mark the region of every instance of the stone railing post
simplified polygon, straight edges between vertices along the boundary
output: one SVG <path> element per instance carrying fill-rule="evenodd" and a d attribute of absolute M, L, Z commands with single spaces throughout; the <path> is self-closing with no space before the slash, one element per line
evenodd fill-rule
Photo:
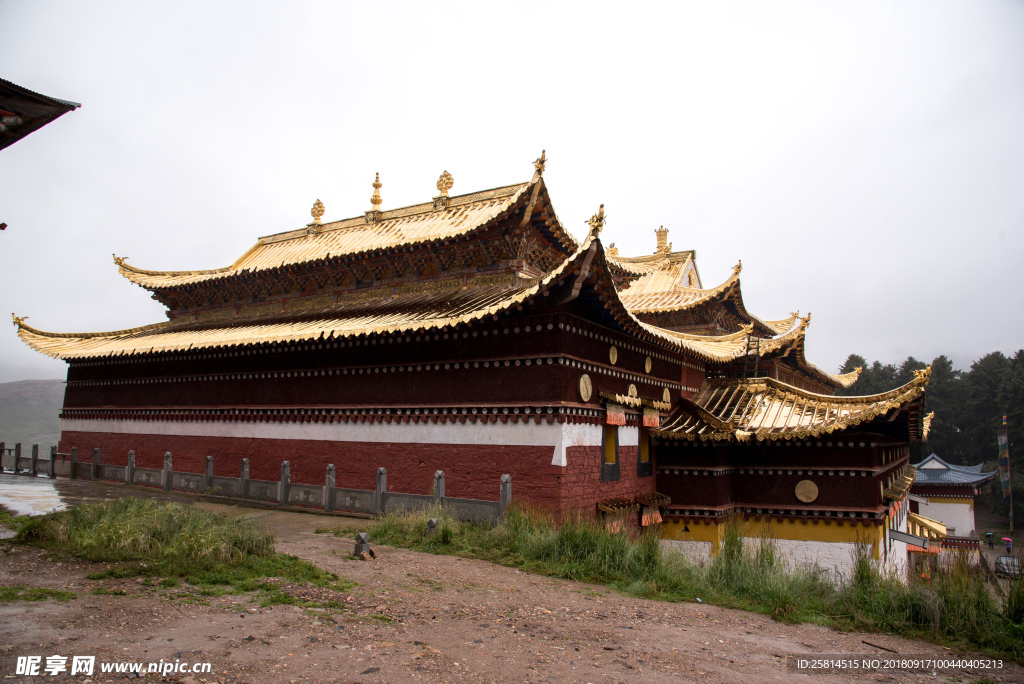
<path fill-rule="evenodd" d="M 323 507 L 325 512 L 332 512 L 334 509 L 334 490 L 336 483 L 336 469 L 334 464 L 328 464 L 326 470 L 326 476 L 323 497 L 324 503 Z"/>
<path fill-rule="evenodd" d="M 249 499 L 249 475 L 250 467 L 248 458 L 243 458 L 241 466 L 240 489 L 240 495 L 242 499 Z"/>
<path fill-rule="evenodd" d="M 73 480 L 77 478 L 77 460 L 78 452 L 77 447 L 72 447 L 70 451 L 70 473 L 69 478 Z"/>
<path fill-rule="evenodd" d="M 503 474 L 500 479 L 499 513 L 499 519 L 504 517 L 511 500 L 512 491 L 511 478 L 510 474 Z"/>
<path fill-rule="evenodd" d="M 50 457 L 49 466 L 47 472 L 48 478 L 53 479 L 56 477 L 55 467 L 55 463 L 57 455 L 57 446 L 51 446 L 50 451 Z"/>
<path fill-rule="evenodd" d="M 101 452 L 99 448 L 94 448 L 92 461 L 91 468 L 91 478 L 94 482 L 99 479 L 99 468 L 100 462 Z"/>
<path fill-rule="evenodd" d="M 433 494 L 436 502 L 442 503 L 445 496 L 445 476 L 443 470 L 437 470 L 434 475 L 434 490 Z"/>
<path fill-rule="evenodd" d="M 2 473 L 4 469 L 3 462 L 6 455 L 6 447 L 5 442 L 0 441 L 0 473 Z"/>
<path fill-rule="evenodd" d="M 375 509 L 378 514 L 383 513 L 384 509 L 384 496 L 387 491 L 387 472 L 385 467 L 378 467 L 376 480 Z"/>
<path fill-rule="evenodd" d="M 130 486 L 134 485 L 135 472 L 136 466 L 136 455 L 134 450 L 130 450 L 128 456 L 128 460 L 125 473 L 125 478 L 126 484 Z"/>
<path fill-rule="evenodd" d="M 204 479 L 204 492 L 209 492 L 213 486 L 213 457 L 209 455 L 206 458 L 206 469 Z"/>
<path fill-rule="evenodd" d="M 13 471 L 15 475 L 20 474 L 20 468 L 21 446 L 21 442 L 15 444 L 14 453 L 14 467 Z"/>
<path fill-rule="evenodd" d="M 39 444 L 33 444 L 32 447 L 30 461 L 30 473 L 32 477 L 36 477 L 38 473 Z"/>
<path fill-rule="evenodd" d="M 284 461 L 281 465 L 281 473 L 280 480 L 278 484 L 278 503 L 283 506 L 288 505 L 290 485 L 290 461 Z"/>
<path fill-rule="evenodd" d="M 172 473 L 172 452 L 167 451 L 164 455 L 164 463 L 162 475 L 162 487 L 164 491 L 170 491 L 171 487 Z"/>

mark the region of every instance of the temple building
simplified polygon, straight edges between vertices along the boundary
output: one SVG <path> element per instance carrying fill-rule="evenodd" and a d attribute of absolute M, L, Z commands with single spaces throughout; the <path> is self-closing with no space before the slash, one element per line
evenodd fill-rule
<path fill-rule="evenodd" d="M 934 453 L 916 465 L 916 478 L 911 488 L 912 500 L 910 505 L 912 513 L 929 517 L 944 525 L 947 536 L 944 546 L 954 547 L 977 548 L 979 538 L 975 527 L 974 497 L 981 493 L 982 487 L 997 476 L 997 471 L 982 473 L 983 464 L 968 466 L 959 466 L 948 463 Z"/>
<path fill-rule="evenodd" d="M 370 209 L 353 218 L 324 222 L 325 206 L 317 199 L 306 226 L 260 239 L 229 267 L 199 271 L 156 271 L 139 268 L 115 256 L 118 272 L 166 306 L 168 320 L 139 328 L 97 333 L 46 333 L 15 317 L 19 335 L 30 347 L 69 363 L 60 450 L 100 448 L 104 462 L 122 463 L 133 449 L 139 466 L 158 467 L 166 450 L 174 454 L 175 468 L 200 470 L 210 454 L 220 475 L 236 475 L 242 457 L 249 458 L 254 478 L 275 478 L 282 460 L 289 460 L 294 482 L 322 483 L 326 464 L 336 464 L 338 486 L 372 488 L 377 467 L 385 466 L 393 490 L 426 494 L 437 469 L 446 472 L 447 496 L 496 499 L 496 479 L 510 473 L 518 497 L 558 514 L 643 511 L 643 522 L 664 518 L 665 541 L 696 555 L 716 553 L 726 520 L 739 518 L 778 537 L 792 558 L 846 567 L 855 544 L 868 543 L 875 558 L 906 564 L 907 491 L 914 478 L 907 445 L 928 433 L 922 403 L 929 372 L 921 371 L 907 386 L 871 397 L 835 397 L 834 390 L 854 383 L 858 374 L 833 375 L 808 362 L 803 348 L 811 316 L 764 320 L 745 310 L 738 266 L 720 285 L 704 288 L 693 251 L 674 252 L 661 228 L 653 255 L 625 258 L 603 243 L 604 206 L 589 219 L 587 236 L 580 242 L 559 222 L 544 180 L 544 154 L 528 182 L 462 195 L 449 195 L 455 179 L 443 172 L 430 202 L 383 210 L 380 177 L 374 181 Z"/>

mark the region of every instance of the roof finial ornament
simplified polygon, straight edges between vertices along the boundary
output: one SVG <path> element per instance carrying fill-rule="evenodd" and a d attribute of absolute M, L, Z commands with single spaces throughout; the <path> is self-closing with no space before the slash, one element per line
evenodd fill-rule
<path fill-rule="evenodd" d="M 667 238 L 668 236 L 669 230 L 662 225 L 657 229 L 655 230 L 657 238 L 657 245 L 656 254 L 669 254 L 672 250 L 672 244 L 668 242 Z"/>
<path fill-rule="evenodd" d="M 798 309 L 797 311 L 793 312 L 790 313 L 790 316 L 795 319 L 800 318 L 800 313 Z"/>
<path fill-rule="evenodd" d="M 24 322 L 28 317 L 17 317 L 12 311 L 12 320 L 14 325 L 20 327 L 22 326 Z"/>
<path fill-rule="evenodd" d="M 439 178 L 436 184 L 439 194 L 433 198 L 434 211 L 438 211 L 447 209 L 450 201 L 448 190 L 454 185 L 454 180 L 451 174 L 445 170 Z"/>
<path fill-rule="evenodd" d="M 380 207 L 382 200 L 379 191 L 382 185 L 379 179 L 379 172 L 378 172 L 372 185 L 374 192 L 371 198 L 371 209 L 365 212 L 365 221 L 368 225 L 378 223 L 381 212 Z"/>
<path fill-rule="evenodd" d="M 541 177 L 545 169 L 546 159 L 546 150 L 542 150 L 541 156 L 534 161 L 535 170 L 535 177 Z"/>
<path fill-rule="evenodd" d="M 380 211 L 380 207 L 382 200 L 379 191 L 382 186 L 382 184 L 379 179 L 379 171 L 376 174 L 375 180 L 372 184 L 374 191 L 371 201 L 372 207 L 371 211 Z"/>
<path fill-rule="evenodd" d="M 120 267 L 124 267 L 127 257 L 119 257 L 115 254 L 112 254 L 113 258 L 115 264 Z"/>
<path fill-rule="evenodd" d="M 596 238 L 599 234 L 604 226 L 605 220 L 604 204 L 601 204 L 598 213 L 594 214 L 586 223 L 591 227 L 590 236 Z"/>
<path fill-rule="evenodd" d="M 736 266 L 734 266 L 734 275 L 737 276 L 741 273 L 742 269 L 742 260 L 738 260 L 738 262 Z"/>
<path fill-rule="evenodd" d="M 608 247 L 606 251 L 606 255 L 609 256 L 615 257 L 619 255 L 619 251 L 615 244 L 616 243 L 611 243 Z"/>
<path fill-rule="evenodd" d="M 453 177 L 446 169 L 438 179 L 436 186 L 439 192 L 439 196 L 448 197 L 449 195 L 448 191 L 453 187 L 454 183 Z"/>
<path fill-rule="evenodd" d="M 321 218 L 325 212 L 325 207 L 321 201 L 318 198 L 313 205 L 310 213 L 313 218 L 313 223 L 317 225 L 321 225 Z"/>
<path fill-rule="evenodd" d="M 809 312 L 805 317 L 801 318 L 801 322 L 803 327 L 808 327 L 811 321 L 811 313 Z"/>

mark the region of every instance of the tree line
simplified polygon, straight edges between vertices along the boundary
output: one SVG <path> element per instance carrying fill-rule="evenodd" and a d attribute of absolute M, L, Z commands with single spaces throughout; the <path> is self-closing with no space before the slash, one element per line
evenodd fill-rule
<path fill-rule="evenodd" d="M 1024 348 L 1009 358 L 1001 352 L 992 352 L 973 362 L 968 370 L 955 369 L 950 359 L 943 355 L 931 361 L 932 372 L 925 396 L 925 411 L 935 413 L 927 443 L 913 446 L 912 463 L 933 452 L 951 464 L 970 465 L 986 462 L 986 471 L 994 469 L 998 451 L 996 437 L 1005 413 L 1008 418 L 1008 435 L 1014 498 L 1019 517 L 1024 509 Z M 877 360 L 869 364 L 862 356 L 851 353 L 839 371 L 845 373 L 861 366 L 863 370 L 857 381 L 848 388 L 837 390 L 838 395 L 865 395 L 881 393 L 910 382 L 913 378 L 913 371 L 925 368 L 927 364 L 911 356 L 898 365 L 884 364 Z"/>

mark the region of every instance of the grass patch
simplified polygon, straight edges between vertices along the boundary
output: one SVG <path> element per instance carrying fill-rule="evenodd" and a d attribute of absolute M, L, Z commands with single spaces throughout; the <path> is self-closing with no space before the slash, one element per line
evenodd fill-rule
<path fill-rule="evenodd" d="M 96 587 L 91 591 L 95 595 L 108 595 L 123 596 L 127 595 L 127 591 L 123 590 L 111 589 L 104 587 Z"/>
<path fill-rule="evenodd" d="M 15 586 L 0 586 L 0 602 L 27 601 L 42 601 L 51 598 L 61 602 L 65 602 L 77 598 L 73 592 L 58 590 L 54 590 L 43 588 L 27 588 L 23 585 Z"/>
<path fill-rule="evenodd" d="M 183 504 L 146 499 L 123 498 L 117 500 L 81 506 L 22 521 L 15 540 L 47 549 L 54 553 L 71 555 L 91 561 L 111 564 L 106 569 L 90 574 L 89 579 L 100 580 L 141 577 L 147 586 L 156 582 L 160 588 L 173 589 L 185 583 L 194 587 L 205 597 L 229 593 L 258 592 L 269 599 L 283 592 L 279 582 L 264 582 L 264 578 L 276 578 L 291 584 L 343 591 L 354 585 L 303 560 L 275 552 L 273 535 L 259 521 L 200 510 Z M 274 602 L 289 602 L 284 598 L 274 598 Z"/>
<path fill-rule="evenodd" d="M 854 560 L 855 569 L 851 577 L 842 577 L 816 566 L 787 567 L 771 537 L 743 538 L 738 520 L 728 526 L 717 557 L 698 566 L 677 553 L 662 553 L 659 529 L 611 532 L 595 520 L 569 519 L 556 526 L 549 517 L 513 505 L 499 526 L 458 522 L 437 507 L 421 512 L 387 514 L 373 523 L 369 529 L 373 541 L 422 551 L 482 559 L 540 574 L 606 585 L 629 595 L 669 601 L 692 601 L 699 598 L 704 602 L 762 613 L 784 622 L 813 622 L 839 628 L 890 632 L 1024 660 L 1024 587 L 1010 591 L 1004 605 L 998 605 L 986 588 L 983 576 L 961 556 L 945 562 L 928 584 L 903 581 L 880 570 L 863 545 Z M 431 517 L 439 519 L 435 533 L 427 535 L 426 520 Z"/>

